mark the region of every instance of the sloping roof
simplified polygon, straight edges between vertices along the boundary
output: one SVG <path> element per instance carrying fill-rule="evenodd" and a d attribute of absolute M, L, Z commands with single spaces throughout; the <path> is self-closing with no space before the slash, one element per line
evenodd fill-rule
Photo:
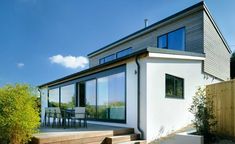
<path fill-rule="evenodd" d="M 82 77 L 87 74 L 92 72 L 98 69 L 99 69 L 110 66 L 111 65 L 118 62 L 123 61 L 130 58 L 135 57 L 138 55 L 144 54 L 147 53 L 160 53 L 165 54 L 182 55 L 190 56 L 201 57 L 205 57 L 205 54 L 199 53 L 189 52 L 185 51 L 181 51 L 166 49 L 161 49 L 154 47 L 148 47 L 141 50 L 135 52 L 129 55 L 119 58 L 103 64 L 98 65 L 82 71 L 63 77 L 47 83 L 39 85 L 38 87 L 41 88 L 50 85 L 58 84 L 68 81 L 76 79 L 81 76 Z"/>
<path fill-rule="evenodd" d="M 204 1 L 202 1 L 198 3 L 185 9 L 170 16 L 155 23 L 147 27 L 133 33 L 116 41 L 101 48 L 88 54 L 87 56 L 90 57 L 99 53 L 106 50 L 110 49 L 115 45 L 124 42 L 128 39 L 137 37 L 140 33 L 146 33 L 153 28 L 165 22 L 174 18 L 190 11 L 197 8 L 203 8 L 204 11 L 209 15 L 212 22 L 214 26 L 227 48 L 230 53 L 232 52 L 227 43 L 218 27 L 215 22 L 206 5 Z"/>
<path fill-rule="evenodd" d="M 63 77 L 47 83 L 43 84 L 42 84 L 38 86 L 39 88 L 44 87 L 48 85 L 51 85 L 55 83 L 58 83 L 67 79 L 72 79 L 70 78 L 76 77 L 80 75 L 81 75 L 91 72 L 100 68 L 108 66 L 120 61 L 122 61 L 128 59 L 132 57 L 136 57 L 134 56 L 139 55 L 147 52 L 147 48 L 145 49 L 143 49 L 139 51 L 137 51 L 129 55 L 113 60 L 109 62 L 105 63 L 89 68 L 82 71 L 77 72 L 67 76 Z"/>

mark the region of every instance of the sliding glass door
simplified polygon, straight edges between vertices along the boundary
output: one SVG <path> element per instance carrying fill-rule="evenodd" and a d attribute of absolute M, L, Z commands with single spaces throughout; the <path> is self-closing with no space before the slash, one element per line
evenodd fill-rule
<path fill-rule="evenodd" d="M 91 75 L 84 77 L 73 82 L 71 82 L 66 85 L 59 85 L 58 87 L 49 90 L 49 106 L 58 107 L 65 108 L 63 109 L 73 108 L 77 106 L 80 107 L 86 107 L 87 115 L 90 120 L 108 121 L 115 122 L 125 122 L 126 118 L 126 95 L 125 90 L 126 92 L 125 71 L 125 67 L 119 67 Z"/>
<path fill-rule="evenodd" d="M 59 88 L 57 88 L 49 90 L 49 91 L 48 95 L 49 93 L 48 98 L 49 98 L 48 101 L 49 102 L 48 105 L 50 107 L 59 107 L 59 101 L 60 103 L 59 96 Z"/>
<path fill-rule="evenodd" d="M 92 119 L 96 118 L 96 80 L 94 79 L 95 80 L 86 81 L 85 86 L 86 103 L 86 111 L 87 109 L 88 118 Z"/>
<path fill-rule="evenodd" d="M 97 118 L 103 120 L 125 120 L 125 73 L 123 72 L 121 73 L 120 73 L 104 77 L 100 78 L 97 79 Z"/>
<path fill-rule="evenodd" d="M 75 94 L 75 86 L 76 85 L 72 84 L 70 85 L 69 85 L 61 87 L 61 106 L 60 104 L 61 108 L 67 109 L 70 108 L 74 108 L 75 106 L 76 99 Z"/>

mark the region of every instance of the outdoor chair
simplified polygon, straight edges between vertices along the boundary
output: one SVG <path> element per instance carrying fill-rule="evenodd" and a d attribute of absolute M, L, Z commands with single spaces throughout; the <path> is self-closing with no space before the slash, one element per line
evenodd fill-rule
<path fill-rule="evenodd" d="M 47 122 L 49 118 L 50 108 L 45 108 L 44 122 L 44 126 L 47 126 Z"/>
<path fill-rule="evenodd" d="M 51 125 L 51 121 L 49 120 L 54 119 L 54 109 L 50 107 L 47 108 L 45 108 L 45 113 L 44 120 L 45 126 L 50 126 Z"/>
<path fill-rule="evenodd" d="M 73 121 L 74 126 L 76 126 L 76 122 L 78 119 L 79 123 L 79 126 L 81 126 L 81 122 L 83 121 L 83 126 L 87 128 L 87 121 L 86 108 L 84 107 L 76 107 L 74 108 L 75 112 L 75 113 L 73 117 L 71 117 L 72 123 Z"/>
<path fill-rule="evenodd" d="M 64 128 L 72 126 L 71 125 L 71 124 L 70 121 L 71 123 L 71 118 L 74 112 L 74 110 L 72 109 L 61 109 L 62 117 L 62 124 Z"/>
<path fill-rule="evenodd" d="M 63 124 L 61 122 L 62 118 L 61 111 L 59 107 L 55 107 L 57 108 L 53 108 L 54 110 L 53 124 L 53 126 L 56 125 L 56 126 L 60 126 Z"/>

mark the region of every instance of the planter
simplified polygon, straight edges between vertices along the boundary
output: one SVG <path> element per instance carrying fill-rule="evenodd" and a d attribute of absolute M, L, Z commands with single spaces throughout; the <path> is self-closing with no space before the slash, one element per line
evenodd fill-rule
<path fill-rule="evenodd" d="M 192 134 L 195 132 L 182 132 L 184 133 L 179 133 L 175 135 L 174 142 L 176 144 L 204 144 L 204 137 L 200 135 L 198 135 Z"/>

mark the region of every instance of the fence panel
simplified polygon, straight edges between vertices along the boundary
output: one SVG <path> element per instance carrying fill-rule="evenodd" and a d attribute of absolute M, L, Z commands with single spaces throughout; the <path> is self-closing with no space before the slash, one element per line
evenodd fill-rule
<path fill-rule="evenodd" d="M 235 92 L 235 80 L 230 80 L 232 81 L 228 81 L 215 84 L 209 85 L 206 86 L 206 93 L 207 97 L 211 97 L 213 99 L 214 109 L 215 116 L 217 121 L 217 125 L 216 130 L 218 134 L 235 137 Z"/>

